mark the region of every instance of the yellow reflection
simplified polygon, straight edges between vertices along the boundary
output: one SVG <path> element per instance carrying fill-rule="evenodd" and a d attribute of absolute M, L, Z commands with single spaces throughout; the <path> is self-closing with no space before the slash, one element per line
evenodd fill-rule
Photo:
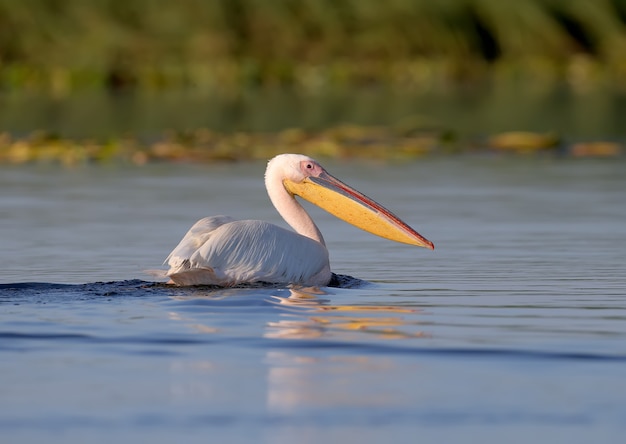
<path fill-rule="evenodd" d="M 330 305 L 329 300 L 318 297 L 327 294 L 316 287 L 295 287 L 290 289 L 289 297 L 272 296 L 272 301 L 288 309 L 292 307 L 299 309 L 287 312 L 285 316 L 291 315 L 291 318 L 268 323 L 268 330 L 264 337 L 273 338 L 307 339 L 320 337 L 341 331 L 360 332 L 376 335 L 381 338 L 390 339 L 418 338 L 428 336 L 423 332 L 406 331 L 406 327 L 416 325 L 416 320 L 409 321 L 400 316 L 385 317 L 377 316 L 356 316 L 357 313 L 384 313 L 403 314 L 416 313 L 416 310 L 393 306 L 365 306 L 343 305 Z M 316 314 L 303 316 L 303 308 L 309 313 Z"/>

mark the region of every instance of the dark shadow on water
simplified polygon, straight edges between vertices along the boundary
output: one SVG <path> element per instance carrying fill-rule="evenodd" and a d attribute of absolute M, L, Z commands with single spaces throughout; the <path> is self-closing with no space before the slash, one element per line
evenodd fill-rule
<path fill-rule="evenodd" d="M 353 277 L 348 275 L 344 275 L 338 274 L 333 273 L 331 281 L 328 287 L 339 288 L 360 288 L 366 286 L 370 284 L 370 282 Z"/>
<path fill-rule="evenodd" d="M 60 293 L 71 295 L 81 294 L 95 296 L 112 296 L 124 294 L 131 292 L 153 288 L 159 285 L 154 283 L 140 280 L 126 280 L 124 281 L 98 282 L 79 284 L 66 284 L 39 282 L 25 282 L 0 284 L 0 303 L 6 303 L 11 302 L 12 296 L 42 295 Z"/>
<path fill-rule="evenodd" d="M 145 281 L 137 279 L 133 280 L 88 283 L 80 284 L 67 284 L 40 282 L 24 282 L 0 284 L 0 303 L 11 294 L 26 293 L 40 294 L 44 292 L 56 291 L 83 292 L 93 293 L 102 296 L 112 296 L 134 290 L 144 290 L 148 291 L 159 290 L 174 290 L 178 292 L 188 289 L 192 290 L 223 290 L 224 287 L 205 285 L 200 286 L 180 287 L 165 283 Z M 370 284 L 369 282 L 350 276 L 333 273 L 332 279 L 328 286 L 332 288 L 359 288 Z M 237 289 L 281 289 L 289 287 L 283 284 L 276 284 L 261 282 L 244 284 L 228 288 Z"/>

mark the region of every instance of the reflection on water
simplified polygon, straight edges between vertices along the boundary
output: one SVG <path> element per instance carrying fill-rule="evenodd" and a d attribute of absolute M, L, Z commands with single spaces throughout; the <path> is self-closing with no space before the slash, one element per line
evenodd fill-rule
<path fill-rule="evenodd" d="M 371 339 L 397 339 L 418 338 L 427 336 L 423 331 L 410 331 L 420 325 L 416 317 L 420 310 L 401 307 L 382 305 L 345 305 L 331 304 L 332 290 L 315 287 L 289 286 L 289 288 L 272 293 L 270 289 L 268 295 L 264 300 L 280 309 L 280 320 L 268 322 L 264 338 L 287 339 L 336 338 L 338 334 L 343 334 L 343 340 L 352 340 L 346 333 L 366 334 Z M 223 301 L 227 298 L 237 298 L 248 292 L 252 294 L 259 291 L 248 287 L 223 289 L 204 287 L 183 290 L 184 294 L 171 295 L 172 300 L 199 304 Z M 199 322 L 189 313 L 172 312 L 168 313 L 170 320 L 182 322 L 197 333 L 213 334 L 221 332 L 218 327 Z M 412 318 L 408 319 L 397 314 L 411 314 Z M 289 295 L 282 295 L 286 290 Z"/>
<path fill-rule="evenodd" d="M 307 410 L 331 409 L 357 407 L 361 408 L 378 407 L 393 407 L 398 401 L 397 394 L 383 390 L 371 392 L 352 393 L 351 375 L 358 373 L 368 376 L 373 384 L 379 378 L 385 378 L 385 373 L 395 365 L 392 360 L 378 357 L 339 355 L 319 358 L 282 351 L 272 351 L 267 353 L 265 360 L 268 366 L 267 381 L 267 407 L 271 412 L 284 414 Z"/>
<path fill-rule="evenodd" d="M 337 332 L 355 331 L 383 338 L 393 339 L 423 337 L 425 333 L 403 331 L 402 327 L 407 326 L 414 321 L 409 321 L 401 317 L 361 316 L 356 315 L 364 312 L 369 314 L 408 313 L 413 313 L 417 310 L 391 306 L 334 305 L 330 305 L 330 299 L 321 299 L 320 296 L 327 294 L 316 287 L 291 288 L 289 297 L 273 296 L 271 297 L 283 306 L 296 307 L 301 310 L 288 312 L 283 315 L 286 319 L 268 323 L 269 329 L 264 336 L 270 338 L 288 338 L 295 339 L 329 337 L 336 336 Z M 301 314 L 302 309 L 307 309 L 307 316 Z"/>
<path fill-rule="evenodd" d="M 383 388 L 386 384 L 377 384 L 381 389 L 358 392 L 354 387 L 367 381 L 374 385 L 380 380 L 384 380 L 389 372 L 394 371 L 395 363 L 391 358 L 360 355 L 347 355 L 335 354 L 324 357 L 318 357 L 282 350 L 272 350 L 265 353 L 262 359 L 264 366 L 264 375 L 259 375 L 266 380 L 260 387 L 264 392 L 258 394 L 270 415 L 291 415 L 314 411 L 319 412 L 350 408 L 392 408 L 405 406 L 408 398 L 398 389 Z M 173 403 L 206 402 L 225 397 L 225 392 L 229 387 L 222 385 L 224 374 L 231 370 L 218 360 L 171 360 L 168 371 L 172 380 L 167 388 L 169 401 Z"/>

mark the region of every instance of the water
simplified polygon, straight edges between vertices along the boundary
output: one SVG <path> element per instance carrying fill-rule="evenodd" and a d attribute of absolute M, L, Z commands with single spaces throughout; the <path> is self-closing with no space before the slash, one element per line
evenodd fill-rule
<path fill-rule="evenodd" d="M 0 275 L 0 424 L 2 442 L 207 442 L 409 442 L 419 438 L 422 442 L 620 442 L 626 430 L 626 178 L 623 160 L 602 161 L 540 157 L 462 157 L 393 165 L 356 162 L 323 162 L 332 173 L 394 210 L 437 245 L 433 252 L 380 240 L 309 207 L 327 239 L 334 271 L 368 281 L 349 281 L 349 288 L 295 289 L 271 287 L 229 289 L 177 288 L 153 282 L 142 270 L 157 267 L 194 221 L 212 213 L 279 221 L 262 188 L 263 163 L 206 166 L 154 165 L 142 168 L 85 167 L 65 171 L 48 165 L 0 169 L 0 219 L 2 271 Z"/>

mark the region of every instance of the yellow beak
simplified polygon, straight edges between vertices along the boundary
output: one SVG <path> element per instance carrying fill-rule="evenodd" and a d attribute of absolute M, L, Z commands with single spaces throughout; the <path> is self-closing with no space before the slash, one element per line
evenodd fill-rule
<path fill-rule="evenodd" d="M 306 177 L 302 182 L 297 183 L 285 178 L 283 182 L 285 187 L 290 193 L 297 195 L 341 219 L 368 232 L 393 241 L 434 249 L 433 243 L 426 239 L 386 208 L 324 171 L 318 176 Z"/>

